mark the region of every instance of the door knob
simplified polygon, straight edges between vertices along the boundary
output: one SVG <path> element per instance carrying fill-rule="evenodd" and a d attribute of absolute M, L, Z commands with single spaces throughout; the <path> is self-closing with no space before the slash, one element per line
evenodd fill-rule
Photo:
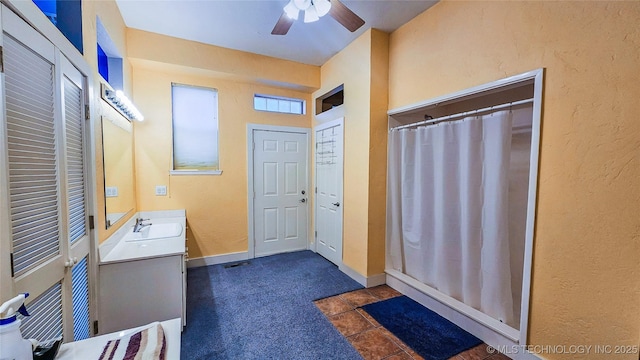
<path fill-rule="evenodd" d="M 300 200 L 300 202 L 305 203 L 306 202 L 306 198 L 304 198 Z"/>
<path fill-rule="evenodd" d="M 75 258 L 69 258 L 68 261 L 65 262 L 65 267 L 70 268 L 74 266 L 74 265 L 78 263 L 78 261 L 77 257 L 73 257 Z"/>
<path fill-rule="evenodd" d="M 337 207 L 341 206 L 340 205 L 340 203 L 338 202 L 334 203 L 331 204 Z"/>

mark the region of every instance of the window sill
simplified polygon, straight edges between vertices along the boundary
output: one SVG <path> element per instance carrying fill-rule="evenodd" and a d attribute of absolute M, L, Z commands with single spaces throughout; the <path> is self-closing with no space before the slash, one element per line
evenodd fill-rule
<path fill-rule="evenodd" d="M 222 174 L 222 170 L 171 170 L 169 175 L 220 175 Z"/>

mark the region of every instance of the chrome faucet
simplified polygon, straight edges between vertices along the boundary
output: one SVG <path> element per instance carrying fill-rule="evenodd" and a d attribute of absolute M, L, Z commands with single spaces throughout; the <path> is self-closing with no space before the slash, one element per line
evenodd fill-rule
<path fill-rule="evenodd" d="M 133 232 L 139 232 L 144 228 L 153 224 L 151 223 L 143 223 L 144 221 L 148 221 L 151 219 L 147 219 L 137 218 L 134 227 Z"/>

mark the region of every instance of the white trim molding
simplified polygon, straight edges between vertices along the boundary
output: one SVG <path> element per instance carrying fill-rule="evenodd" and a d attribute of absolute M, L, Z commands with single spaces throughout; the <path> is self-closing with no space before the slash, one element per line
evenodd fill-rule
<path fill-rule="evenodd" d="M 208 256 L 197 258 L 189 258 L 187 262 L 187 268 L 193 268 L 214 265 L 232 262 L 241 261 L 249 259 L 248 252 L 244 251 L 245 252 L 238 252 L 218 255 Z"/>
<path fill-rule="evenodd" d="M 373 275 L 369 277 L 362 275 L 348 266 L 343 263 L 342 262 L 338 269 L 366 288 L 374 287 L 375 286 L 382 285 L 386 283 L 386 274 L 384 273 Z"/>

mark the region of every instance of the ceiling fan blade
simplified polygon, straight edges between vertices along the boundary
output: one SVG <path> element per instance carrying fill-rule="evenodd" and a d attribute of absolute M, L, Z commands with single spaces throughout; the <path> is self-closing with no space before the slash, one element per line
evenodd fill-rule
<path fill-rule="evenodd" d="M 271 32 L 272 35 L 286 35 L 291 27 L 294 21 L 294 20 L 289 17 L 284 11 L 281 16 Z"/>
<path fill-rule="evenodd" d="M 354 32 L 358 29 L 365 24 L 365 21 L 353 12 L 340 1 L 338 0 L 331 0 L 331 7 L 328 13 L 341 24 L 350 31 Z"/>

